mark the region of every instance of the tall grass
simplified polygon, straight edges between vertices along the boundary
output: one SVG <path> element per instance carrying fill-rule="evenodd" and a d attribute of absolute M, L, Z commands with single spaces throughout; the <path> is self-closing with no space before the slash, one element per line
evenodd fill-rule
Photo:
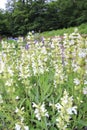
<path fill-rule="evenodd" d="M 51 37 L 60 35 L 61 37 L 64 33 L 68 33 L 69 34 L 73 32 L 75 28 L 78 28 L 76 27 L 69 27 L 71 28 L 67 28 L 55 30 L 51 31 L 44 32 L 40 35 L 46 37 Z M 83 24 L 79 26 L 78 27 L 79 33 L 82 34 L 87 34 L 87 23 Z"/>

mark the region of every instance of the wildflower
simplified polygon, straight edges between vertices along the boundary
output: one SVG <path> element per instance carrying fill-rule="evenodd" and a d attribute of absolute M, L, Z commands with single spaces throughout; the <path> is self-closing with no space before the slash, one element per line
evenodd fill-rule
<path fill-rule="evenodd" d="M 22 41 L 24 40 L 23 37 L 18 37 L 18 43 L 24 42 Z"/>
<path fill-rule="evenodd" d="M 36 108 L 34 113 L 35 113 L 36 118 L 39 120 L 41 120 L 41 117 L 49 117 L 47 110 L 46 111 L 44 101 L 42 105 L 40 104 L 38 105 L 33 102 L 33 105 L 31 105 L 35 108 Z"/>
<path fill-rule="evenodd" d="M 60 128 L 62 130 L 66 130 L 67 126 L 65 123 L 66 122 L 62 122 L 64 121 L 60 118 L 57 118 L 56 120 L 58 128 Z"/>
<path fill-rule="evenodd" d="M 22 107 L 21 109 L 23 112 L 24 108 L 24 107 Z"/>
<path fill-rule="evenodd" d="M 78 106 L 75 106 L 67 109 L 68 114 L 72 115 L 73 114 L 77 114 L 77 109 L 76 111 L 77 107 Z"/>
<path fill-rule="evenodd" d="M 72 96 L 70 97 L 69 98 L 68 93 L 65 89 L 62 99 L 61 97 L 61 102 L 56 104 L 57 105 L 55 105 L 58 111 L 59 115 L 57 119 L 56 118 L 56 123 L 58 128 L 63 130 L 67 130 L 66 129 L 70 121 L 71 115 L 73 114 L 77 114 L 77 106 L 72 106 L 73 104 L 72 100 L 73 102 L 73 97 Z"/>
<path fill-rule="evenodd" d="M 57 107 L 57 109 L 59 113 L 62 107 L 58 102 L 57 104 L 55 104 L 56 109 Z"/>
<path fill-rule="evenodd" d="M 75 84 L 78 85 L 80 84 L 80 80 L 77 78 L 75 78 L 74 81 Z"/>
<path fill-rule="evenodd" d="M 15 130 L 25 130 L 29 130 L 29 127 L 28 126 L 24 126 L 23 122 L 21 125 L 17 124 L 15 124 Z M 23 128 L 24 129 L 22 129 L 22 128 Z"/>
<path fill-rule="evenodd" d="M 84 87 L 83 90 L 83 94 L 86 95 L 87 93 L 87 87 Z"/>
<path fill-rule="evenodd" d="M 86 52 L 82 52 L 84 51 L 80 52 L 79 52 L 78 56 L 81 58 L 85 58 L 86 56 Z"/>
<path fill-rule="evenodd" d="M 73 71 L 75 72 L 79 70 L 80 66 L 79 66 L 76 64 L 72 63 Z"/>
<path fill-rule="evenodd" d="M 29 127 L 28 126 L 24 126 L 24 130 L 29 130 Z"/>
<path fill-rule="evenodd" d="M 45 49 L 44 45 L 41 51 L 42 54 L 47 54 L 46 47 Z"/>
<path fill-rule="evenodd" d="M 20 110 L 16 107 L 15 113 L 18 113 L 19 111 Z"/>
<path fill-rule="evenodd" d="M 8 79 L 5 84 L 7 86 L 11 86 L 13 82 L 13 79 Z"/>
<path fill-rule="evenodd" d="M 21 126 L 19 124 L 15 124 L 15 130 L 21 130 Z"/>
<path fill-rule="evenodd" d="M 43 36 L 41 39 L 41 40 L 44 45 L 45 40 Z"/>
<path fill-rule="evenodd" d="M 1 59 L 0 61 L 0 72 L 1 74 L 4 70 L 5 64 Z"/>
<path fill-rule="evenodd" d="M 8 71 L 11 76 L 13 76 L 13 70 L 9 67 L 8 66 Z"/>
<path fill-rule="evenodd" d="M 30 49 L 29 48 L 29 44 L 26 44 L 25 47 L 26 50 Z"/>
<path fill-rule="evenodd" d="M 16 100 L 20 99 L 19 96 L 16 96 L 15 100 L 16 98 Z"/>
<path fill-rule="evenodd" d="M 87 85 L 87 81 L 85 79 L 84 84 L 85 85 Z"/>
<path fill-rule="evenodd" d="M 74 40 L 70 40 L 69 45 L 74 45 L 75 44 Z"/>
<path fill-rule="evenodd" d="M 20 110 L 17 106 L 15 112 L 15 113 L 19 113 L 17 112 L 23 113 L 24 112 L 24 108 L 23 106 Z"/>

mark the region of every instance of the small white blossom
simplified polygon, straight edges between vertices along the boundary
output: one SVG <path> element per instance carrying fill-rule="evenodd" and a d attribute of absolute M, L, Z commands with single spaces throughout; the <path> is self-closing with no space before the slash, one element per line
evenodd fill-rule
<path fill-rule="evenodd" d="M 77 114 L 77 109 L 76 111 L 77 107 L 75 106 L 67 109 L 68 114 L 72 115 L 73 114 Z"/>
<path fill-rule="evenodd" d="M 24 130 L 29 130 L 29 127 L 28 126 L 24 126 Z"/>
<path fill-rule="evenodd" d="M 54 107 L 56 107 L 59 112 L 62 106 L 58 103 L 54 105 L 56 106 Z"/>
<path fill-rule="evenodd" d="M 41 120 L 41 117 L 45 117 L 43 116 L 49 117 L 47 110 L 46 110 L 44 102 L 43 101 L 42 105 L 40 104 L 38 105 L 33 102 L 33 105 L 31 105 L 35 108 L 35 112 L 34 112 L 37 119 L 40 120 Z"/>
<path fill-rule="evenodd" d="M 78 85 L 80 84 L 80 80 L 77 78 L 75 78 L 74 81 L 75 84 Z"/>
<path fill-rule="evenodd" d="M 15 100 L 16 98 L 16 100 L 20 99 L 19 96 L 16 96 Z"/>
<path fill-rule="evenodd" d="M 8 71 L 11 76 L 13 76 L 13 70 L 9 67 L 8 66 Z"/>
<path fill-rule="evenodd" d="M 41 51 L 41 53 L 46 54 L 47 54 L 46 48 L 44 46 Z"/>
<path fill-rule="evenodd" d="M 82 52 L 84 51 L 81 52 L 77 55 L 81 58 L 85 58 L 86 56 L 86 52 Z"/>
<path fill-rule="evenodd" d="M 16 107 L 15 113 L 18 113 L 19 111 L 20 110 Z"/>
<path fill-rule="evenodd" d="M 21 124 L 24 120 L 24 117 L 21 116 L 20 118 Z"/>
<path fill-rule="evenodd" d="M 19 124 L 15 124 L 15 130 L 21 130 L 21 126 Z"/>
<path fill-rule="evenodd" d="M 87 85 L 87 81 L 85 79 L 84 84 L 85 85 Z"/>
<path fill-rule="evenodd" d="M 84 87 L 83 90 L 83 94 L 86 95 L 87 93 L 87 87 Z"/>
<path fill-rule="evenodd" d="M 13 79 L 8 79 L 5 84 L 7 86 L 11 86 L 13 82 Z"/>
<path fill-rule="evenodd" d="M 22 107 L 21 109 L 23 112 L 24 108 L 24 107 Z"/>
<path fill-rule="evenodd" d="M 5 64 L 1 59 L 0 61 L 0 72 L 1 74 L 4 70 Z"/>
<path fill-rule="evenodd" d="M 75 107 L 72 107 L 72 112 L 75 114 L 77 114 L 77 106 L 73 106 Z"/>

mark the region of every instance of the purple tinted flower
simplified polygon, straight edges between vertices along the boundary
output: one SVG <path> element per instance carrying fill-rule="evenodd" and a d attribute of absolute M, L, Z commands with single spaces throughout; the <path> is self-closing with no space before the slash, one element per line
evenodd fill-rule
<path fill-rule="evenodd" d="M 19 38 L 14 38 L 15 41 L 19 40 L 17 39 Z"/>
<path fill-rule="evenodd" d="M 42 37 L 41 40 L 44 45 L 44 37 Z"/>
<path fill-rule="evenodd" d="M 35 45 L 37 42 L 38 44 L 38 40 L 34 40 Z"/>
<path fill-rule="evenodd" d="M 26 44 L 25 47 L 26 50 L 30 49 L 29 48 L 29 44 Z"/>

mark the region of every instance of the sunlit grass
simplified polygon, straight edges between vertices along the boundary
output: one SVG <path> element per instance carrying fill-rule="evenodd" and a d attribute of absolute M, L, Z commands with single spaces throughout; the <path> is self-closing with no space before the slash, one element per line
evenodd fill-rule
<path fill-rule="evenodd" d="M 76 27 L 71 27 L 69 28 L 60 29 L 56 30 L 48 31 L 42 33 L 41 36 L 48 37 L 52 37 L 60 35 L 61 37 L 64 33 L 68 33 L 69 34 L 73 32 L 75 28 L 78 28 Z M 79 26 L 78 25 L 79 33 L 82 34 L 87 34 L 87 23 L 83 24 Z"/>

